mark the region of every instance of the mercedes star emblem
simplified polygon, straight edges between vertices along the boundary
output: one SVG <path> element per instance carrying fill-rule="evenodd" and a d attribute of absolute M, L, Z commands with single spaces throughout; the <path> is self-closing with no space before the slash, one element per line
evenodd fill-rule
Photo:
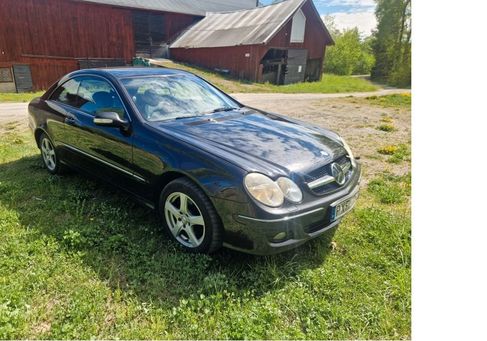
<path fill-rule="evenodd" d="M 346 179 L 345 173 L 340 165 L 336 163 L 331 164 L 331 168 L 332 174 L 335 179 L 335 180 L 339 185 L 343 185 L 345 183 Z"/>

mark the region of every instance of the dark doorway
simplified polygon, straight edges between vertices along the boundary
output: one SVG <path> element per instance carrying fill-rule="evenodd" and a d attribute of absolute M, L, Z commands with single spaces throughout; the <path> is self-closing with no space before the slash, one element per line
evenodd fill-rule
<path fill-rule="evenodd" d="M 140 11 L 134 11 L 132 14 L 136 55 L 144 57 L 164 57 L 167 50 L 167 39 L 165 29 L 165 16 L 162 14 L 157 14 Z"/>
<path fill-rule="evenodd" d="M 275 49 L 273 48 L 268 50 L 268 51 L 261 60 L 261 64 L 263 65 L 262 77 L 262 81 L 271 83 L 279 85 L 284 84 L 284 76 L 286 72 L 287 54 L 287 50 L 283 49 Z"/>

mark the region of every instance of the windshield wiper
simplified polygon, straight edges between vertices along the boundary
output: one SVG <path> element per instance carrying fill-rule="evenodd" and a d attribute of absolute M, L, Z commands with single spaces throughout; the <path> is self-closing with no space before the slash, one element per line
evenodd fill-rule
<path fill-rule="evenodd" d="M 177 120 L 184 119 L 188 118 L 192 118 L 204 116 L 202 115 L 189 115 L 187 116 L 179 116 L 174 119 Z"/>
<path fill-rule="evenodd" d="M 222 107 L 207 111 L 202 114 L 209 114 L 219 112 L 230 111 L 234 110 L 238 110 L 240 108 L 230 107 Z"/>

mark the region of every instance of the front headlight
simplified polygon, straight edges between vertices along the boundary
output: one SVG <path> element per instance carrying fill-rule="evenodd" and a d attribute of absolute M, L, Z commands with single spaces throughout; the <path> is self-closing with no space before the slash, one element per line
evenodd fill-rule
<path fill-rule="evenodd" d="M 282 177 L 277 180 L 277 183 L 286 198 L 292 202 L 297 203 L 301 201 L 303 197 L 302 193 L 299 187 L 290 179 L 285 177 Z"/>
<path fill-rule="evenodd" d="M 281 206 L 284 201 L 284 195 L 278 184 L 268 177 L 262 174 L 258 173 L 250 173 L 244 178 L 244 183 L 249 193 L 258 201 L 268 206 L 275 207 Z"/>
<path fill-rule="evenodd" d="M 344 139 L 345 138 L 341 137 L 341 140 L 346 151 L 350 158 L 352 166 L 355 167 L 356 167 L 356 162 L 351 149 L 347 143 Z"/>

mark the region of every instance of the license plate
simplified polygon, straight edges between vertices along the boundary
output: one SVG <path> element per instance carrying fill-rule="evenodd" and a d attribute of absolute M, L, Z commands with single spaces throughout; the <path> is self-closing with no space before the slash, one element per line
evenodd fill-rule
<path fill-rule="evenodd" d="M 333 221 L 341 217 L 350 211 L 354 206 L 358 198 L 358 190 L 357 193 L 353 194 L 352 196 L 345 199 L 335 204 L 331 207 L 331 215 L 332 221 Z"/>

